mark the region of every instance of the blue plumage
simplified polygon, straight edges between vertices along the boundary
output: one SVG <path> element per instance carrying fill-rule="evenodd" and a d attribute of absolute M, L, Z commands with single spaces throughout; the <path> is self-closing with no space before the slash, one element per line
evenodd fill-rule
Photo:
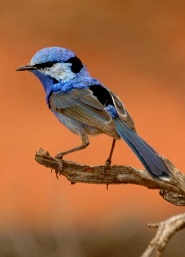
<path fill-rule="evenodd" d="M 75 53 L 68 49 L 63 48 L 59 47 L 49 47 L 42 49 L 37 52 L 33 57 L 30 62 L 30 65 L 34 65 L 43 64 L 50 62 L 60 62 L 62 63 L 75 56 Z"/>
<path fill-rule="evenodd" d="M 55 158 L 61 158 L 67 154 L 87 147 L 89 143 L 88 135 L 96 135 L 101 133 L 105 133 L 113 138 L 113 142 L 110 154 L 106 163 L 109 167 L 116 140 L 122 138 L 134 152 L 149 173 L 155 178 L 168 179 L 170 173 L 167 167 L 164 163 L 162 159 L 153 148 L 148 145 L 145 141 L 138 136 L 135 130 L 134 122 L 121 101 L 116 95 L 98 81 L 90 76 L 85 65 L 80 60 L 71 50 L 59 47 L 49 47 L 39 51 L 34 55 L 29 64 L 21 67 L 17 69 L 18 71 L 29 70 L 37 76 L 41 82 L 46 92 L 46 100 L 49 107 L 59 120 L 62 123 L 70 130 L 81 137 L 82 144 L 65 152 L 59 153 Z"/>

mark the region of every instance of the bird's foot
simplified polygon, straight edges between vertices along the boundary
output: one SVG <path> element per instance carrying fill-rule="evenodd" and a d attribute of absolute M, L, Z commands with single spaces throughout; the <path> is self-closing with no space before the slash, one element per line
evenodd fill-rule
<path fill-rule="evenodd" d="M 64 154 L 62 153 L 64 152 L 62 152 L 58 153 L 55 157 L 57 159 L 63 159 Z"/>
<path fill-rule="evenodd" d="M 56 158 L 59 166 L 57 170 L 55 170 L 56 176 L 58 180 L 58 176 L 61 175 L 63 167 L 63 157 L 62 153 L 60 153 L 56 155 L 55 158 L 55 160 Z"/>
<path fill-rule="evenodd" d="M 105 163 L 104 170 L 105 173 L 110 167 L 111 165 L 111 160 L 109 159 L 107 159 Z"/>

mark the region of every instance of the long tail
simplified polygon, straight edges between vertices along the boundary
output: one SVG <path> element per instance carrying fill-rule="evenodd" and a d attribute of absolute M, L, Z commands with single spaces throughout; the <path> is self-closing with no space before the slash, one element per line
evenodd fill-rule
<path fill-rule="evenodd" d="M 169 175 L 170 173 L 167 167 L 156 151 L 151 147 L 142 139 L 137 135 L 138 134 L 131 129 L 130 129 L 126 123 L 118 117 L 117 116 L 114 120 L 117 132 L 120 136 L 128 145 L 136 155 L 141 162 L 149 173 L 154 177 L 156 178 L 157 177 L 164 180 L 168 180 L 169 179 Z"/>

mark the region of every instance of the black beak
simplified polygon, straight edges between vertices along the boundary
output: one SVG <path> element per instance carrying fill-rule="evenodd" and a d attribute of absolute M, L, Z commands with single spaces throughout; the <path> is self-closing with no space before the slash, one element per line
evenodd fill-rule
<path fill-rule="evenodd" d="M 31 70 L 36 70 L 36 67 L 29 64 L 27 65 L 25 65 L 20 67 L 16 69 L 16 71 L 20 71 Z"/>

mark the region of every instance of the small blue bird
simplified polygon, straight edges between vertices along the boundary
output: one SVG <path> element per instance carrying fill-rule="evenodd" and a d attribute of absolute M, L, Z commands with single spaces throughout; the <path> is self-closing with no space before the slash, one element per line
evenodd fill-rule
<path fill-rule="evenodd" d="M 96 135 L 102 133 L 106 134 L 113 138 L 110 154 L 106 162 L 106 167 L 110 166 L 112 156 L 116 141 L 121 138 L 126 142 L 153 178 L 159 178 L 168 181 L 170 172 L 158 153 L 142 139 L 137 135 L 133 120 L 125 108 L 118 96 L 117 96 L 96 79 L 91 77 L 86 67 L 76 55 L 70 50 L 59 47 L 49 47 L 40 50 L 33 56 L 29 64 L 18 68 L 17 71 L 21 71 L 28 70 L 37 76 L 43 85 L 46 95 L 46 101 L 49 107 L 61 123 L 74 133 L 80 136 L 82 144 L 79 146 L 64 152 L 59 153 L 56 158 L 61 160 L 64 155 L 86 148 L 89 144 L 89 140 L 88 135 Z"/>

